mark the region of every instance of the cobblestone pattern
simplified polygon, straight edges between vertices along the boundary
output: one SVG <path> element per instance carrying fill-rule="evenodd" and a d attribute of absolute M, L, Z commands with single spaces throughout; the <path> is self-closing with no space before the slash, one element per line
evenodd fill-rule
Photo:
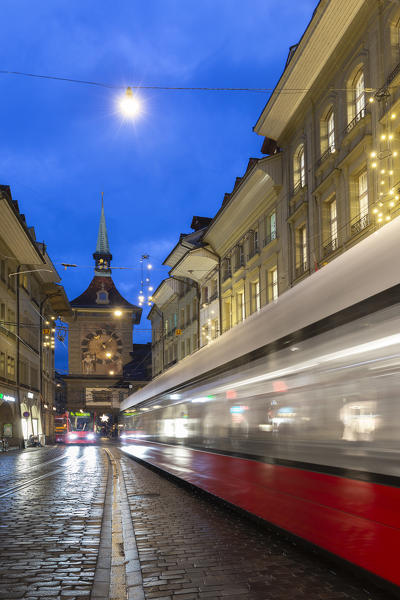
<path fill-rule="evenodd" d="M 250 600 L 389 600 L 389 594 L 375 590 L 366 591 L 359 580 L 342 573 L 336 573 L 320 558 L 295 546 L 278 535 L 259 528 L 248 520 L 177 485 L 138 464 L 131 459 L 123 457 L 121 461 L 141 565 L 146 600 L 211 600 L 215 599 Z"/>
<path fill-rule="evenodd" d="M 9 600 L 27 598 L 31 600 L 61 600 L 90 598 L 98 552 L 107 471 L 105 454 L 99 447 L 68 448 L 69 460 L 53 463 L 53 468 L 62 464 L 66 469 L 10 495 L 0 499 L 0 599 Z M 24 473 L 27 478 L 43 474 L 39 468 L 31 475 Z"/>
<path fill-rule="evenodd" d="M 41 448 L 27 449 L 23 451 L 12 451 L 0 454 L 0 493 L 9 488 L 22 482 L 28 478 L 40 475 L 47 471 L 53 470 L 62 464 L 63 456 L 67 457 L 67 453 L 64 447 L 47 447 Z"/>

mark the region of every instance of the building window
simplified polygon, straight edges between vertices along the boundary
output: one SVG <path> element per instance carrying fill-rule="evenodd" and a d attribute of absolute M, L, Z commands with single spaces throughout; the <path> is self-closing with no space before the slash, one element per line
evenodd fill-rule
<path fill-rule="evenodd" d="M 182 360 L 185 356 L 185 341 L 181 341 L 181 358 Z"/>
<path fill-rule="evenodd" d="M 257 281 L 256 282 L 252 282 L 250 285 L 251 297 L 251 313 L 253 313 L 260 310 L 261 306 L 260 297 L 260 283 L 261 282 Z"/>
<path fill-rule="evenodd" d="M 202 289 L 202 300 L 203 304 L 207 304 L 208 302 L 208 288 L 207 286 Z"/>
<path fill-rule="evenodd" d="M 243 267 L 245 263 L 244 258 L 244 251 L 243 246 L 244 245 L 240 244 L 236 247 L 234 255 L 234 263 L 235 271 L 236 271 L 242 267 Z"/>
<path fill-rule="evenodd" d="M 186 341 L 186 353 L 188 356 L 191 352 L 191 341 L 189 337 Z"/>
<path fill-rule="evenodd" d="M 330 235 L 331 241 L 335 240 L 337 245 L 337 209 L 336 200 L 334 200 L 330 202 L 329 207 L 329 223 Z"/>
<path fill-rule="evenodd" d="M 358 180 L 358 195 L 359 213 L 360 217 L 364 217 L 364 216 L 368 215 L 369 210 L 368 203 L 368 190 L 367 171 L 365 171 L 359 175 Z"/>
<path fill-rule="evenodd" d="M 0 326 L 4 326 L 5 325 L 6 311 L 6 306 L 4 303 L 0 303 Z"/>
<path fill-rule="evenodd" d="M 276 266 L 269 270 L 267 274 L 268 294 L 268 302 L 272 302 L 278 298 L 278 271 Z"/>
<path fill-rule="evenodd" d="M 6 278 L 6 264 L 4 260 L 0 260 L 0 277 L 3 282 L 5 282 Z"/>
<path fill-rule="evenodd" d="M 96 301 L 97 304 L 108 304 L 109 302 L 108 292 L 104 290 L 102 290 L 97 292 L 97 296 Z"/>
<path fill-rule="evenodd" d="M 354 235 L 361 231 L 369 225 L 369 209 L 368 186 L 367 170 L 366 170 L 358 176 L 357 183 L 357 191 L 356 214 L 351 227 L 351 234 Z"/>
<path fill-rule="evenodd" d="M 217 279 L 213 279 L 211 282 L 211 292 L 210 301 L 212 301 L 218 297 L 218 286 Z"/>
<path fill-rule="evenodd" d="M 7 378 L 11 379 L 15 379 L 15 360 L 13 357 L 7 356 Z"/>
<path fill-rule="evenodd" d="M 249 242 L 249 260 L 259 252 L 259 242 L 258 231 L 257 229 L 250 231 Z"/>
<path fill-rule="evenodd" d="M 244 295 L 244 291 L 241 291 L 236 294 L 236 316 L 237 324 L 245 319 L 245 308 Z"/>
<path fill-rule="evenodd" d="M 181 329 L 183 329 L 185 325 L 185 310 L 186 309 L 182 308 L 180 310 L 180 324 L 179 324 Z"/>
<path fill-rule="evenodd" d="M 193 351 L 197 350 L 198 345 L 197 334 L 198 333 L 194 333 L 193 336 Z"/>
<path fill-rule="evenodd" d="M 222 275 L 223 281 L 224 281 L 231 277 L 231 267 L 230 258 L 226 258 L 223 260 L 222 269 Z"/>
<path fill-rule="evenodd" d="M 294 168 L 294 189 L 295 193 L 298 189 L 305 187 L 306 183 L 305 160 L 305 152 L 303 144 L 298 150 L 295 155 Z"/>
<path fill-rule="evenodd" d="M 364 78 L 364 74 L 361 70 L 357 75 L 354 82 L 355 104 L 355 116 L 361 115 L 365 108 L 365 93 Z"/>
<path fill-rule="evenodd" d="M 335 151 L 335 129 L 334 114 L 333 110 L 331 110 L 328 116 L 327 121 L 327 135 L 328 149 L 331 153 Z"/>
<path fill-rule="evenodd" d="M 298 277 L 304 273 L 305 273 L 308 267 L 307 252 L 307 239 L 306 226 L 304 225 L 297 230 L 296 233 L 297 240 L 296 241 L 296 277 Z"/>
<path fill-rule="evenodd" d="M 266 237 L 264 241 L 264 246 L 268 245 L 269 243 L 277 238 L 276 219 L 276 211 L 274 210 L 273 212 L 269 214 L 266 218 L 265 226 L 266 232 Z"/>
<path fill-rule="evenodd" d="M 229 298 L 224 299 L 223 306 L 222 323 L 224 332 L 230 329 L 232 325 L 232 306 L 231 297 L 227 297 Z"/>
<path fill-rule="evenodd" d="M 4 377 L 5 375 L 5 367 L 6 363 L 5 358 L 5 354 L 4 352 L 0 352 L 0 377 Z"/>

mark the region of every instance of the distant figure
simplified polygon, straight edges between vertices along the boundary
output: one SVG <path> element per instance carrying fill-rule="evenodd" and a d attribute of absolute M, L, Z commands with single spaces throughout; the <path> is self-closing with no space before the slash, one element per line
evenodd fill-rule
<path fill-rule="evenodd" d="M 86 352 L 83 356 L 82 363 L 82 370 L 84 374 L 91 374 L 95 372 L 95 360 L 91 354 Z"/>

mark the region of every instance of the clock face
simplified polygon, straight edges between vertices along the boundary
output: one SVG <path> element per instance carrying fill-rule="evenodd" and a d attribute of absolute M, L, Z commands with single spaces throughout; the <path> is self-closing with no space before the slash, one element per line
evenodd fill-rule
<path fill-rule="evenodd" d="M 122 343 L 117 334 L 110 329 L 102 328 L 90 333 L 83 339 L 81 344 L 82 356 L 82 368 L 84 373 L 92 373 L 119 374 L 122 370 L 122 361 L 121 357 L 122 347 Z"/>

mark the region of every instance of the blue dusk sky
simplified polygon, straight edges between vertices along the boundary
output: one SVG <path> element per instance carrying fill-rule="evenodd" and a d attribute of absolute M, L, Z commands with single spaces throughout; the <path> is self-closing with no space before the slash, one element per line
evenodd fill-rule
<path fill-rule="evenodd" d="M 1 183 L 9 185 L 29 224 L 35 227 L 38 240 L 44 240 L 70 300 L 87 288 L 92 276 L 102 190 L 113 265 L 132 268 L 112 272 L 118 289 L 130 301 L 136 304 L 140 285 L 140 255 L 149 253 L 153 265 L 152 282 L 155 288 L 168 271 L 161 264 L 181 232 L 189 232 L 192 215 L 213 216 L 219 208 L 225 192 L 231 192 L 236 177 L 243 174 L 249 158 L 261 156 L 262 139 L 251 131 L 268 98 L 268 94 L 236 92 L 140 91 L 143 112 L 135 122 L 124 122 L 116 109 L 118 91 L 92 86 L 0 74 L 0 112 L 2 139 L 0 150 Z M 1 69 L 82 79 L 124 86 L 137 85 L 273 88 L 282 72 L 290 46 L 299 41 L 318 1 L 312 0 L 118 0 L 109 3 L 104 0 L 2 0 Z M 144 311 L 141 323 L 135 330 L 134 342 L 150 341 L 150 324 Z M 58 351 L 58 365 L 65 369 L 66 348 L 61 346 Z M 76 263 L 80 268 L 64 271 L 61 262 Z"/>

